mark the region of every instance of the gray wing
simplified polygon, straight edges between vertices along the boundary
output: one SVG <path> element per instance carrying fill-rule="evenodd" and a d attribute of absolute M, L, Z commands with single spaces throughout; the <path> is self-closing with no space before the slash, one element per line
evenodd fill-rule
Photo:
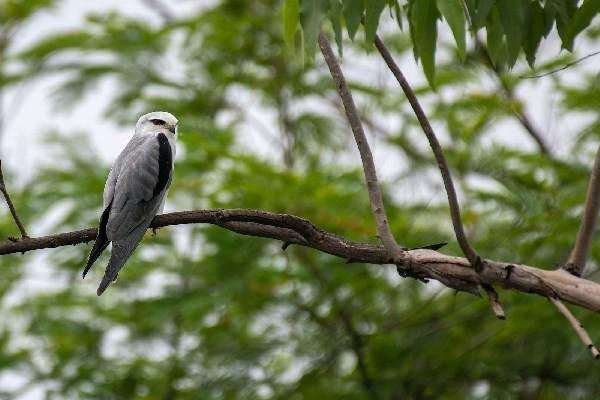
<path fill-rule="evenodd" d="M 145 232 L 159 209 L 172 178 L 172 153 L 165 136 L 163 141 L 160 136 L 134 137 L 123 151 L 117 160 L 113 169 L 115 176 L 114 190 L 107 184 L 105 191 L 105 203 L 111 204 L 106 227 L 106 235 L 108 240 L 113 242 L 111 257 L 101 284 L 97 291 L 99 296 L 116 277 L 118 273 L 141 240 Z"/>

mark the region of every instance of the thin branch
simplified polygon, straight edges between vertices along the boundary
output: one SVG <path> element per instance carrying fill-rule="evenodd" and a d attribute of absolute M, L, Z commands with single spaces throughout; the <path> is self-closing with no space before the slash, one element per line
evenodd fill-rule
<path fill-rule="evenodd" d="M 567 263 L 565 267 L 566 270 L 578 276 L 582 275 L 585 269 L 586 260 L 590 251 L 597 222 L 598 213 L 600 208 L 600 146 L 599 146 L 591 173 L 588 185 L 585 204 L 575 244 L 571 252 Z"/>
<path fill-rule="evenodd" d="M 460 209 L 456 193 L 448 165 L 440 144 L 429 121 L 413 91 L 405 77 L 378 35 L 375 35 L 375 42 L 376 47 L 397 80 L 405 94 L 428 140 L 437 162 L 447 194 L 451 218 L 458 243 L 463 253 L 474 268 L 478 267 L 482 261 L 468 241 L 466 236 L 461 218 Z"/>
<path fill-rule="evenodd" d="M 373 157 L 366 136 L 350 91 L 346 83 L 345 78 L 335 55 L 328 40 L 323 32 L 320 32 L 318 39 L 319 46 L 332 76 L 341 99 L 352 131 L 360 154 L 368 190 L 371 207 L 376 224 L 377 232 L 384 246 L 388 250 L 391 259 L 395 260 L 403 257 L 403 251 L 394 238 L 389 226 L 379 186 Z"/>
<path fill-rule="evenodd" d="M 526 76 L 521 77 L 518 79 L 537 79 L 554 74 L 567 69 L 575 65 L 579 64 L 579 63 L 597 55 L 600 54 L 600 51 L 596 51 L 566 64 L 564 66 L 538 75 Z"/>
<path fill-rule="evenodd" d="M 487 295 L 491 305 L 493 311 L 496 317 L 501 320 L 506 320 L 506 315 L 497 293 L 493 286 L 485 284 L 482 284 L 482 286 Z"/>
<path fill-rule="evenodd" d="M 511 110 L 515 117 L 530 136 L 534 140 L 542 154 L 551 157 L 552 155 L 549 147 L 546 143 L 542 135 L 534 125 L 528 115 L 523 111 L 511 106 Z M 484 63 L 495 75 L 506 97 L 510 101 L 518 100 L 515 95 L 513 90 L 506 82 L 503 78 L 502 73 L 498 67 L 494 64 L 487 48 L 479 39 L 476 35 L 475 40 L 476 46 L 480 51 L 484 59 Z"/>
<path fill-rule="evenodd" d="M 469 261 L 460 257 L 449 256 L 429 249 L 408 250 L 410 255 L 400 265 L 406 268 L 406 276 L 421 279 L 434 279 L 451 288 L 462 287 L 466 290 L 484 284 L 516 290 L 526 293 L 533 293 L 546 297 L 552 295 L 572 304 L 577 305 L 596 312 L 600 312 L 600 284 L 577 277 L 561 269 L 555 270 L 546 270 L 524 265 L 497 261 L 487 260 L 479 274 L 470 267 Z M 216 225 L 250 236 L 265 237 L 311 248 L 346 260 L 350 259 L 356 262 L 375 264 L 390 264 L 389 252 L 383 246 L 352 241 L 340 236 L 321 230 L 309 221 L 296 216 L 249 209 L 215 209 L 211 210 L 184 211 L 156 216 L 150 228 L 159 228 L 171 225 L 205 223 Z M 26 252 L 32 250 L 72 245 L 92 241 L 96 237 L 97 229 L 92 228 L 36 238 L 28 238 L 15 242 L 0 243 L 0 255 Z"/>
<path fill-rule="evenodd" d="M 564 304 L 560 300 L 550 296 L 549 298 L 551 302 L 555 305 L 561 314 L 568 320 L 579 337 L 584 344 L 590 351 L 595 359 L 600 359 L 600 353 L 593 343 L 589 335 L 583 326 Z"/>
<path fill-rule="evenodd" d="M 2 161 L 0 159 L 0 191 L 3 195 L 8 206 L 13 219 L 19 230 L 21 234 L 22 239 L 28 238 L 28 235 L 26 231 L 24 226 L 19 218 L 13 203 L 11 199 L 5 184 L 4 178 L 1 165 Z"/>

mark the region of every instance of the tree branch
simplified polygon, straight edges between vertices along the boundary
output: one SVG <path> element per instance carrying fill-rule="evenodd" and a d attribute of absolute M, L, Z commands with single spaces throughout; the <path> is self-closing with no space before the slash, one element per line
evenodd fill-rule
<path fill-rule="evenodd" d="M 402 88 L 428 140 L 437 162 L 447 194 L 451 217 L 456 237 L 460 247 L 463 253 L 473 266 L 477 268 L 481 260 L 475 251 L 469 243 L 465 233 L 461 218 L 460 209 L 455 189 L 447 162 L 440 144 L 429 121 L 413 91 L 405 77 L 378 35 L 375 35 L 375 44 L 382 57 Z"/>
<path fill-rule="evenodd" d="M 350 91 L 346 83 L 345 78 L 335 55 L 328 40 L 323 32 L 320 32 L 318 39 L 320 49 L 327 64 L 341 99 L 352 131 L 360 154 L 372 211 L 376 224 L 377 232 L 384 246 L 388 251 L 392 259 L 399 260 L 404 257 L 403 250 L 397 243 L 390 229 L 387 218 L 379 185 L 372 154 L 366 136 Z"/>
<path fill-rule="evenodd" d="M 0 191 L 3 195 L 8 206 L 13 219 L 19 230 L 21 234 L 22 239 L 28 238 L 28 235 L 23 224 L 20 219 L 13 204 L 5 184 L 4 178 L 1 165 L 1 159 L 0 162 Z"/>
<path fill-rule="evenodd" d="M 578 276 L 582 275 L 585 269 L 586 260 L 590 251 L 597 222 L 598 213 L 600 208 L 600 146 L 599 146 L 589 180 L 584 208 L 574 247 L 571 252 L 567 263 L 564 268 L 568 271 Z"/>
<path fill-rule="evenodd" d="M 562 269 L 550 271 L 539 269 L 534 267 L 506 262 L 487 260 L 478 274 L 466 259 L 447 255 L 428 249 L 408 250 L 409 255 L 401 266 L 406 268 L 406 275 L 413 278 L 438 280 L 447 286 L 462 285 L 467 288 L 484 284 L 494 285 L 527 293 L 533 293 L 546 297 L 553 295 L 562 300 L 596 312 L 600 312 L 600 284 L 574 276 Z M 356 242 L 322 230 L 307 220 L 296 216 L 249 209 L 214 209 L 210 210 L 184 211 L 156 216 L 150 228 L 159 228 L 171 225 L 206 223 L 216 225 L 245 235 L 269 238 L 307 247 L 348 260 L 373 264 L 389 264 L 393 262 L 384 246 Z M 95 240 L 97 231 L 96 227 L 82 230 L 35 238 L 28 238 L 15 242 L 0 243 L 0 255 L 78 244 Z"/>
<path fill-rule="evenodd" d="M 593 343 L 589 335 L 583 326 L 564 304 L 559 300 L 549 295 L 549 300 L 556 306 L 560 313 L 564 315 L 567 320 L 568 320 L 579 337 L 584 344 L 590 351 L 595 359 L 600 359 L 600 353 Z"/>
<path fill-rule="evenodd" d="M 467 239 L 462 222 L 458 200 L 449 168 L 441 146 L 430 123 L 410 85 L 394 60 L 390 53 L 381 40 L 378 35 L 375 35 L 375 44 L 382 57 L 402 88 L 428 140 L 437 162 L 440 171 L 447 195 L 452 222 L 457 240 L 462 251 L 473 267 L 478 271 L 481 267 L 482 261 Z M 493 311 L 497 318 L 501 319 L 505 319 L 505 313 L 499 301 L 499 296 L 491 285 L 482 285 L 490 301 Z"/>

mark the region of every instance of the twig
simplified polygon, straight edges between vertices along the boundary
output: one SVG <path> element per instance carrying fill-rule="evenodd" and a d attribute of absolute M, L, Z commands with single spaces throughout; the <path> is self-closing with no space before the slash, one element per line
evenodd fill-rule
<path fill-rule="evenodd" d="M 526 76 L 521 77 L 518 79 L 538 79 L 546 76 L 551 75 L 569 68 L 575 65 L 579 64 L 579 63 L 599 54 L 600 54 L 600 51 L 596 51 L 573 61 L 568 63 L 561 67 L 544 73 L 538 75 Z"/>
<path fill-rule="evenodd" d="M 600 146 L 599 146 L 591 173 L 588 185 L 585 204 L 575 244 L 571 252 L 567 263 L 564 268 L 571 273 L 577 276 L 581 276 L 585 269 L 586 260 L 590 251 L 597 222 L 598 212 L 600 208 Z"/>
<path fill-rule="evenodd" d="M 468 242 L 462 223 L 459 204 L 449 168 L 441 147 L 432 127 L 412 89 L 380 38 L 376 34 L 375 39 L 376 47 L 397 80 L 405 94 L 428 140 L 437 162 L 447 194 L 451 217 L 457 240 L 463 253 L 470 262 L 473 267 L 477 268 L 481 262 L 480 258 Z"/>
<path fill-rule="evenodd" d="M 347 85 L 342 71 L 335 55 L 328 40 L 322 31 L 318 38 L 318 43 L 340 96 L 352 131 L 360 154 L 368 190 L 371 207 L 376 223 L 377 232 L 384 246 L 388 251 L 390 255 L 390 259 L 395 261 L 403 256 L 403 250 L 398 245 L 391 232 L 388 222 L 379 186 L 373 157 L 361 122 L 350 91 Z"/>
<path fill-rule="evenodd" d="M 579 337 L 584 344 L 590 351 L 595 359 L 600 359 L 600 353 L 593 343 L 589 335 L 583 326 L 564 304 L 558 299 L 551 296 L 549 298 L 551 302 L 555 305 L 561 314 L 568 320 Z"/>
<path fill-rule="evenodd" d="M 13 203 L 6 187 L 2 170 L 1 163 L 2 162 L 0 159 L 0 191 L 3 195 L 8 206 L 13 219 L 19 230 L 21 234 L 21 238 L 24 239 L 29 237 L 26 231 L 24 226 L 19 218 Z"/>
<path fill-rule="evenodd" d="M 505 312 L 500 302 L 499 296 L 493 286 L 485 284 L 481 285 L 489 299 L 492 309 L 496 317 L 501 320 L 505 320 L 506 318 Z"/>

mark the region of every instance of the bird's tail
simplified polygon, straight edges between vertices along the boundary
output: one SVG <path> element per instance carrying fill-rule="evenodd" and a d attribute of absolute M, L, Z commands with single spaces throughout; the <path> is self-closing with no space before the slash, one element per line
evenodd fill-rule
<path fill-rule="evenodd" d="M 99 296 L 104 292 L 111 282 L 115 280 L 118 274 L 128 259 L 137 247 L 143 236 L 146 230 L 146 226 L 136 228 L 138 229 L 129 235 L 126 240 L 113 242 L 111 256 L 102 280 L 97 290 L 97 295 Z"/>
<path fill-rule="evenodd" d="M 89 255 L 88 260 L 86 264 L 82 273 L 82 278 L 85 278 L 88 272 L 94 263 L 106 248 L 110 242 L 107 237 L 106 232 L 106 225 L 108 221 L 110 210 L 112 202 L 106 208 L 103 212 L 100 219 L 100 223 L 98 229 L 98 233 L 92 249 Z"/>

